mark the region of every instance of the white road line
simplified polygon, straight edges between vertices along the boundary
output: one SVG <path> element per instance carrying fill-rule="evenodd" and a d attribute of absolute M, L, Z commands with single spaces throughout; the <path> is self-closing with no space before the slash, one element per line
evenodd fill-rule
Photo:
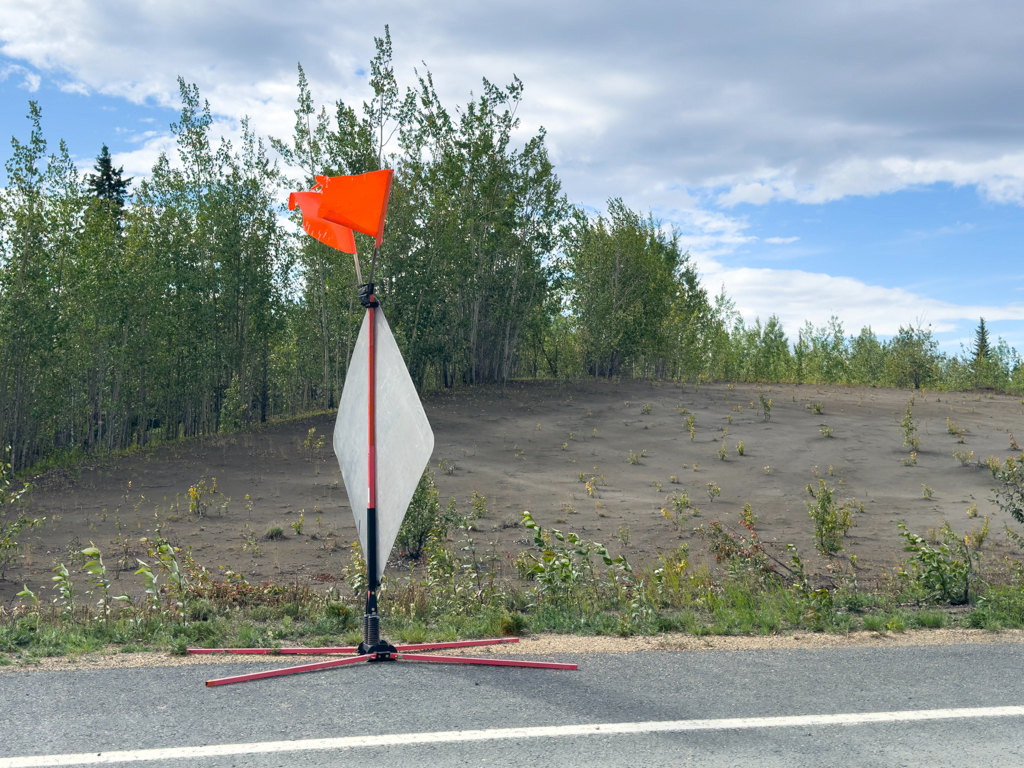
<path fill-rule="evenodd" d="M 399 734 L 218 745 L 75 754 L 0 758 L 0 768 L 36 768 L 42 766 L 92 765 L 165 760 L 180 760 L 239 755 L 337 750 L 460 742 L 568 737 L 770 728 L 872 724 L 972 718 L 1024 717 L 1024 706 L 948 709 L 752 718 L 613 723 Z"/>

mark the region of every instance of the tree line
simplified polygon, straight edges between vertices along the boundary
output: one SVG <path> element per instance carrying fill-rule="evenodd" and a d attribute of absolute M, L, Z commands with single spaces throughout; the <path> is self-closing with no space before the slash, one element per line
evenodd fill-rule
<path fill-rule="evenodd" d="M 211 109 L 196 87 L 179 79 L 182 113 L 172 126 L 177 158 L 160 155 L 149 176 L 132 187 L 103 146 L 92 174 L 79 173 L 64 142 L 48 152 L 39 106 L 30 101 L 28 139 L 12 138 L 6 187 L 0 194 L 0 442 L 19 471 L 43 461 L 243 428 L 277 417 L 335 408 L 364 311 L 355 299 L 356 275 L 353 259 L 304 235 L 281 205 L 289 189 L 311 188 L 317 175 L 354 174 L 391 167 L 396 175 L 376 281 L 388 319 L 420 390 L 505 382 L 512 378 L 669 377 L 697 380 L 801 381 L 1020 390 L 1024 385 L 1020 355 L 1001 341 L 990 345 L 983 320 L 974 347 L 959 356 L 941 355 L 928 329 L 909 327 L 884 343 L 868 328 L 848 338 L 837 318 L 819 329 L 808 323 L 791 343 L 776 317 L 746 326 L 724 292 L 711 298 L 674 232 L 613 198 L 601 215 L 591 216 L 564 196 L 541 131 L 525 137 L 515 113 L 524 93 L 521 80 L 502 87 L 483 80 L 481 92 L 455 111 L 442 104 L 428 71 L 402 92 L 393 69 L 390 35 L 385 29 L 369 71 L 373 97 L 358 109 L 339 101 L 319 109 L 300 65 L 293 136 L 264 141 L 244 119 L 238 144 L 213 138 Z M 365 278 L 373 243 L 356 235 Z"/>

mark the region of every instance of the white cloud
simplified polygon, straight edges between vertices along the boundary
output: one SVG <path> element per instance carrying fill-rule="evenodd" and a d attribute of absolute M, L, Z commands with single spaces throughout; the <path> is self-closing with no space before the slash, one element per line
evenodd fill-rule
<path fill-rule="evenodd" d="M 801 239 L 799 236 L 794 236 L 790 237 L 771 237 L 763 239 L 765 243 L 776 245 L 793 243 Z"/>
<path fill-rule="evenodd" d="M 1024 49 L 1019 44 L 1024 5 L 1008 2 L 964 4 L 949 0 L 810 4 L 802 0 L 717 4 L 686 2 L 627 8 L 610 0 L 558 3 L 523 0 L 479 4 L 461 0 L 427 5 L 406 0 L 377 5 L 345 0 L 298 0 L 289 4 L 244 4 L 237 0 L 168 4 L 94 0 L 6 0 L 0 24 L 1 53 L 63 83 L 61 87 L 177 107 L 176 75 L 197 83 L 216 111 L 235 120 L 249 113 L 261 132 L 284 136 L 290 131 L 295 94 L 295 62 L 303 60 L 318 99 L 359 103 L 366 95 L 365 70 L 372 53 L 372 38 L 391 22 L 398 74 L 408 84 L 413 68 L 426 60 L 447 103 L 462 101 L 483 74 L 499 84 L 519 74 L 529 89 L 520 114 L 529 129 L 545 124 L 554 156 L 570 196 L 597 206 L 613 193 L 629 197 L 650 187 L 651 178 L 679 189 L 717 187 L 720 205 L 788 200 L 818 203 L 850 195 L 873 195 L 937 181 L 976 186 L 992 201 L 1024 203 L 1024 103 L 1006 96 L 1024 87 Z"/>
<path fill-rule="evenodd" d="M 751 322 L 758 317 L 763 321 L 773 314 L 778 315 L 792 341 L 806 320 L 822 326 L 834 315 L 841 319 L 847 334 L 856 333 L 864 326 L 869 326 L 880 335 L 893 335 L 903 326 L 925 322 L 937 333 L 950 333 L 962 328 L 964 323 L 975 324 L 980 316 L 991 322 L 1006 321 L 1024 321 L 1024 304 L 993 305 L 957 304 L 937 300 L 908 290 L 869 284 L 853 278 L 794 270 L 756 269 L 749 268 L 727 269 L 713 263 L 701 263 L 704 281 L 712 288 L 723 285 L 746 322 Z M 1019 346 L 1022 340 L 1012 339 Z"/>
<path fill-rule="evenodd" d="M 0 69 L 0 81 L 6 81 L 11 75 L 21 77 L 22 81 L 18 87 L 27 89 L 30 93 L 37 92 L 41 84 L 41 78 L 39 74 L 19 65 L 8 65 Z"/>

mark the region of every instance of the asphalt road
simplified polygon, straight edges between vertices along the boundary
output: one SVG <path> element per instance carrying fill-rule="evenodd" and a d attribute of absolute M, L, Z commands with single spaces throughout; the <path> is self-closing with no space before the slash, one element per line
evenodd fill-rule
<path fill-rule="evenodd" d="M 205 679 L 297 663 L 291 659 L 212 666 L 0 674 L 0 767 L 5 758 L 333 738 L 550 726 L 819 715 L 1024 706 L 1024 645 L 1008 644 L 825 650 L 725 651 L 583 655 L 555 660 L 578 662 L 578 672 L 404 663 L 356 666 L 206 689 Z M 145 762 L 120 762 L 124 766 L 250 766 L 510 765 L 609 766 L 684 765 L 733 766 L 1024 766 L 1024 716 L 1019 715 L 849 724 L 804 724 L 738 728 L 726 726 L 690 731 L 485 738 L 480 740 L 362 746 L 205 757 L 174 756 Z"/>

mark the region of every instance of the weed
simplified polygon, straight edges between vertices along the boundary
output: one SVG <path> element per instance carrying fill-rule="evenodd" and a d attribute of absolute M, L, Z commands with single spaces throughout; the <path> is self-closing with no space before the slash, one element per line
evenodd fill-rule
<path fill-rule="evenodd" d="M 247 523 L 243 527 L 243 544 L 242 548 L 243 552 L 249 552 L 253 558 L 259 557 L 261 553 L 257 537 L 255 533 L 250 529 Z"/>
<path fill-rule="evenodd" d="M 721 497 L 721 489 L 717 484 L 713 482 L 709 482 L 707 485 L 707 495 L 709 496 L 709 500 L 713 503 L 715 497 Z"/>
<path fill-rule="evenodd" d="M 864 630 L 877 632 L 880 634 L 885 634 L 887 629 L 886 623 L 886 619 L 883 615 L 875 614 L 871 614 L 864 616 L 862 624 Z"/>
<path fill-rule="evenodd" d="M 904 466 L 917 466 L 917 451 L 912 451 L 909 458 L 904 460 L 903 463 Z"/>
<path fill-rule="evenodd" d="M 989 518 L 986 514 L 981 530 L 972 527 L 971 531 L 965 534 L 965 538 L 969 546 L 973 549 L 977 551 L 981 550 L 989 534 L 990 527 Z"/>
<path fill-rule="evenodd" d="M 758 516 L 752 512 L 750 503 L 746 503 L 740 515 L 740 519 L 741 523 L 751 526 L 755 526 L 758 520 Z"/>
<path fill-rule="evenodd" d="M 629 546 L 631 538 L 630 529 L 628 525 L 624 526 L 619 526 L 618 531 L 619 539 L 623 546 Z"/>
<path fill-rule="evenodd" d="M 687 513 L 691 506 L 689 497 L 687 491 L 683 491 L 678 494 L 674 492 L 672 497 L 671 506 L 672 509 L 662 508 L 662 512 L 665 517 L 675 523 L 678 529 L 682 530 L 684 515 Z"/>
<path fill-rule="evenodd" d="M 19 542 L 19 537 L 25 530 L 41 526 L 46 518 L 30 518 L 23 513 L 13 520 L 0 520 L 0 581 L 5 578 L 6 570 L 18 557 L 23 547 Z M 2 511 L 2 498 L 0 498 L 0 511 Z"/>
<path fill-rule="evenodd" d="M 1001 511 L 1009 514 L 1016 522 L 1024 524 L 1024 453 L 1019 458 L 1008 457 L 1004 465 L 996 475 L 1002 486 L 994 489 L 995 495 L 994 499 Z M 1008 538 L 1024 550 L 1024 538 L 1007 526 L 1006 529 Z"/>
<path fill-rule="evenodd" d="M 304 523 L 304 510 L 300 511 L 299 519 L 291 523 L 290 526 L 298 537 L 302 535 Z"/>
<path fill-rule="evenodd" d="M 886 624 L 887 629 L 895 633 L 903 633 L 906 628 L 905 622 L 898 615 L 894 615 Z"/>
<path fill-rule="evenodd" d="M 907 404 L 905 412 L 900 424 L 901 433 L 904 439 L 903 446 L 911 446 L 913 451 L 919 450 L 919 439 L 917 436 L 917 429 L 912 417 L 911 407 L 914 401 L 913 395 L 911 399 Z"/>
<path fill-rule="evenodd" d="M 745 456 L 745 447 L 743 441 L 739 441 L 736 447 L 737 454 L 740 456 Z"/>
<path fill-rule="evenodd" d="M 652 413 L 653 409 L 652 405 L 648 403 L 643 406 L 642 411 L 645 415 L 648 414 Z"/>
<path fill-rule="evenodd" d="M 695 417 L 692 413 L 687 416 L 686 425 L 689 431 L 690 435 L 691 442 L 693 442 L 695 438 Z"/>
<path fill-rule="evenodd" d="M 767 422 L 771 420 L 771 410 L 773 403 L 772 399 L 766 399 L 762 393 L 758 391 L 759 402 L 764 422 Z"/>
<path fill-rule="evenodd" d="M 973 451 L 957 450 L 953 450 L 953 457 L 957 459 L 960 462 L 961 466 L 968 466 L 972 460 L 974 452 Z"/>
<path fill-rule="evenodd" d="M 267 528 L 264 534 L 264 539 L 268 541 L 276 541 L 283 540 L 285 537 L 282 527 L 277 525 L 272 525 Z"/>
<path fill-rule="evenodd" d="M 933 498 L 934 490 L 926 484 L 922 484 L 922 497 L 929 500 Z"/>
<path fill-rule="evenodd" d="M 837 553 L 842 550 L 842 541 L 848 531 L 853 525 L 850 509 L 848 505 L 838 506 L 833 499 L 833 489 L 829 489 L 822 478 L 816 492 L 809 483 L 806 489 L 815 501 L 807 503 L 808 512 L 815 524 L 815 543 L 820 552 L 825 556 Z"/>
<path fill-rule="evenodd" d="M 765 473 L 770 475 L 771 471 L 771 469 L 770 465 L 766 465 L 764 468 Z"/>
<path fill-rule="evenodd" d="M 967 510 L 967 514 L 968 518 L 976 518 L 979 512 L 977 503 L 972 503 Z"/>
<path fill-rule="evenodd" d="M 997 478 L 998 474 L 1001 469 L 1001 460 L 997 457 L 991 454 L 986 461 L 985 464 L 989 469 L 993 479 Z"/>
<path fill-rule="evenodd" d="M 951 419 L 947 417 L 947 430 L 948 434 L 956 436 L 959 443 L 965 443 L 965 436 L 968 430 L 959 428 Z"/>
<path fill-rule="evenodd" d="M 662 484 L 661 483 L 657 481 L 653 481 L 653 485 L 660 494 L 662 488 Z"/>
<path fill-rule="evenodd" d="M 726 442 L 723 438 L 722 444 L 717 452 L 719 459 L 723 461 L 726 459 L 728 452 Z"/>
<path fill-rule="evenodd" d="M 822 424 L 821 427 L 821 433 L 824 437 L 829 438 L 834 437 L 834 430 L 826 424 Z"/>
<path fill-rule="evenodd" d="M 669 481 L 672 484 L 679 484 L 679 480 L 677 476 L 674 475 L 670 476 Z"/>
<path fill-rule="evenodd" d="M 207 486 L 206 477 L 202 476 L 197 483 L 189 488 L 187 493 L 189 500 L 189 513 L 194 515 L 200 519 L 206 516 L 213 503 L 212 498 L 217 492 L 217 485 L 215 477 L 211 479 L 211 485 Z"/>
<path fill-rule="evenodd" d="M 53 570 L 56 575 L 51 579 L 55 583 L 53 589 L 58 592 L 58 596 L 53 602 L 60 604 L 60 612 L 62 616 L 73 618 L 74 614 L 74 600 L 75 596 L 74 585 L 72 581 L 68 570 L 63 563 L 59 563 Z"/>
<path fill-rule="evenodd" d="M 109 594 L 111 583 L 99 549 L 92 545 L 81 552 L 87 559 L 83 569 L 89 574 L 88 581 L 93 588 L 100 591 L 101 597 L 98 603 L 105 624 L 109 623 L 110 609 L 110 601 L 128 601 L 128 596 L 123 594 L 112 598 Z"/>
<path fill-rule="evenodd" d="M 457 462 L 454 460 L 450 460 L 445 458 L 441 458 L 438 465 L 438 468 L 447 475 L 453 475 L 457 468 Z"/>
<path fill-rule="evenodd" d="M 914 616 L 914 620 L 917 625 L 924 628 L 939 629 L 944 627 L 946 623 L 946 612 L 939 610 L 934 611 L 920 611 Z"/>
<path fill-rule="evenodd" d="M 899 535 L 906 540 L 905 551 L 912 553 L 907 568 L 901 566 L 898 572 L 899 577 L 924 589 L 927 599 L 934 599 L 956 605 L 966 604 L 969 599 L 970 584 L 973 576 L 973 564 L 979 557 L 977 553 L 970 550 L 968 542 L 957 537 L 947 524 L 941 529 L 943 543 L 933 546 L 920 537 L 908 531 L 903 523 L 898 523 Z"/>
<path fill-rule="evenodd" d="M 812 414 L 818 415 L 823 413 L 823 405 L 821 402 L 811 403 Z"/>
<path fill-rule="evenodd" d="M 638 455 L 630 449 L 627 460 L 629 464 L 635 465 L 639 465 L 641 461 L 646 455 L 646 450 L 642 450 Z"/>

